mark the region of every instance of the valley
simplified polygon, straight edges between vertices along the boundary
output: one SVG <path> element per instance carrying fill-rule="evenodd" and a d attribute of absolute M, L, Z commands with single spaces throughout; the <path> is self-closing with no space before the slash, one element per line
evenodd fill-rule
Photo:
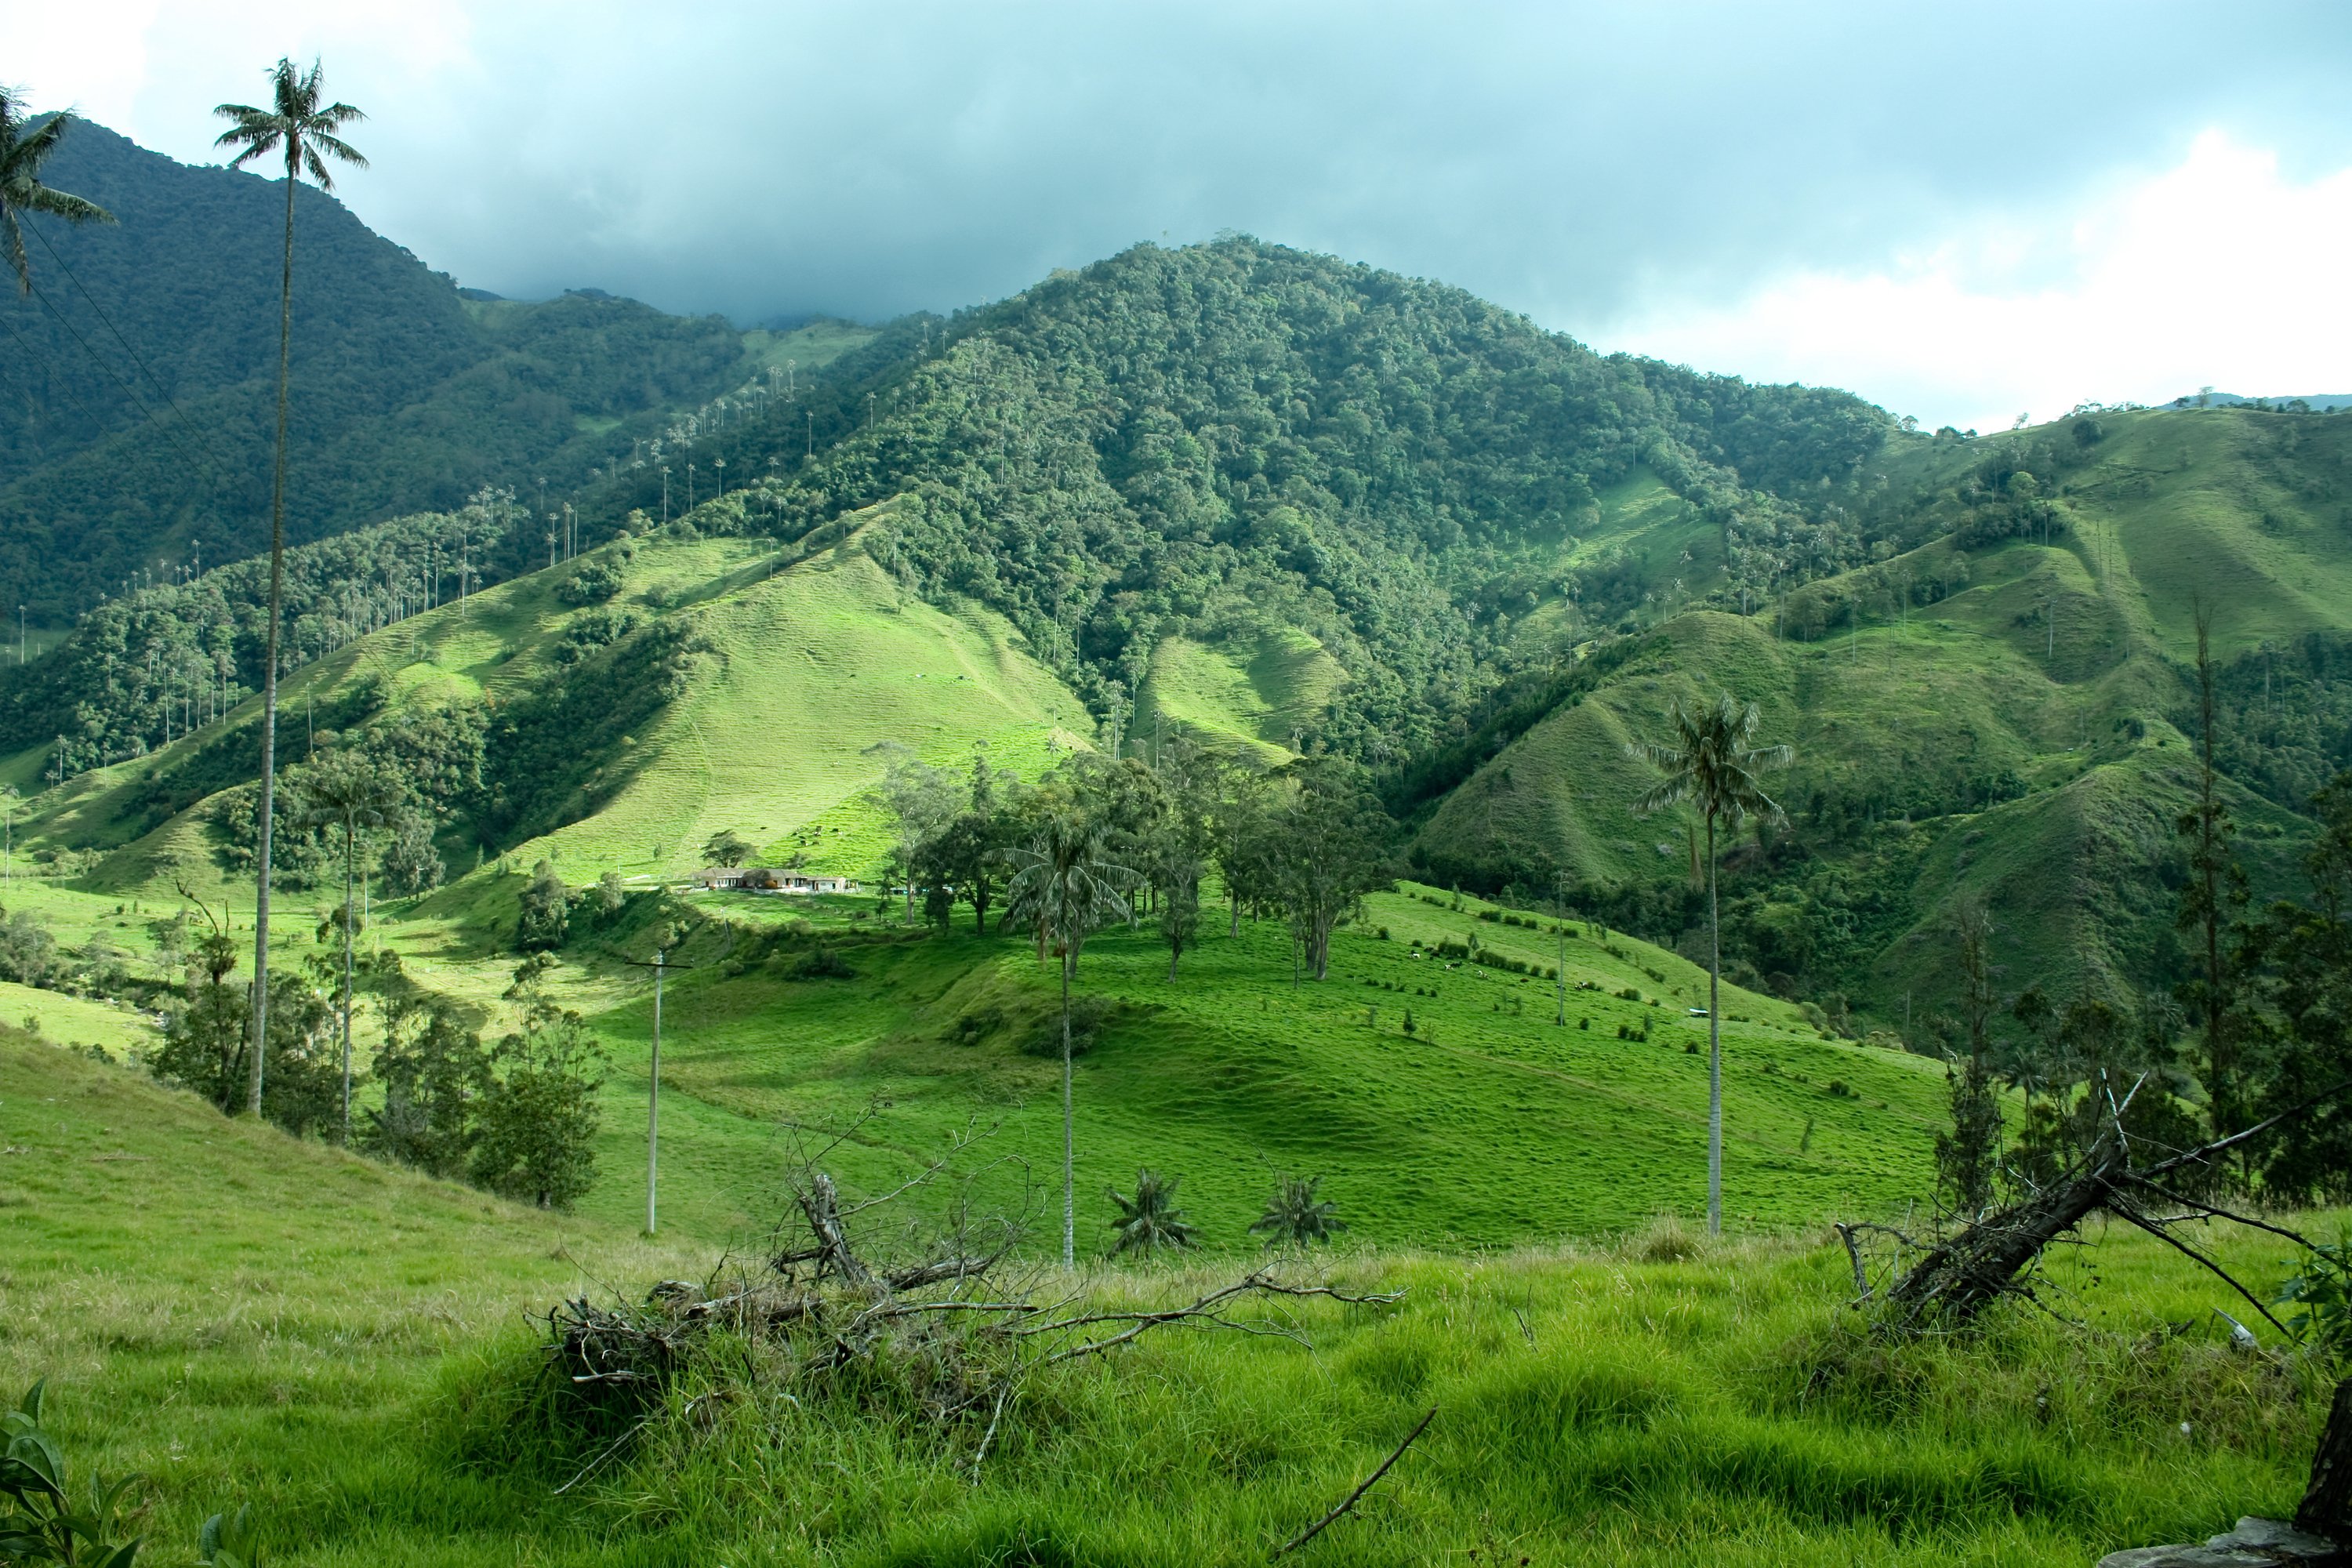
<path fill-rule="evenodd" d="M 1922 430 L 1852 395 L 1601 353 L 1455 289 L 1245 237 L 1132 248 L 953 315 L 741 327 L 580 289 L 530 302 L 462 289 L 306 186 L 299 396 L 277 695 L 266 1022 L 251 982 L 269 616 L 264 290 L 191 273 L 202 331 L 152 281 L 190 232 L 255 226 L 263 181 L 171 162 L 89 126 L 71 176 L 126 215 L 62 249 L 170 367 L 152 408 L 73 374 L 0 412 L 0 582 L 33 606 L 22 657 L 0 664 L 0 1377 L 51 1380 L 77 1471 L 144 1469 L 157 1542 L 253 1499 L 274 1559 L 314 1563 L 1210 1563 L 1263 1561 L 1383 1458 L 1413 1464 L 1314 1552 L 1346 1562 L 2078 1562 L 2294 1505 L 2342 1351 L 2340 1306 L 2277 1318 L 2340 1283 L 2352 1114 L 2339 1106 L 2352 836 L 2352 418 L 2286 405 L 2093 406 L 1995 435 Z M 2009 1270 L 1982 1316 L 1912 1314 L 1900 1290 L 1948 1245 L 2084 1181 L 2194 1150 L 2160 1223 L 2109 1194 Z M 2262 1220 L 2163 1245 L 2223 1197 Z M 2225 1160 L 2204 1145 L 2274 1115 L 2284 1131 Z"/>

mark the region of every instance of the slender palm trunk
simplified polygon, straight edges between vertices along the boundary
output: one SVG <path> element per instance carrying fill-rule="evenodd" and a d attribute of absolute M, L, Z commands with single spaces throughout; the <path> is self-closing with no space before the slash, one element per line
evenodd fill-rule
<path fill-rule="evenodd" d="M 274 749 L 284 542 L 284 509 L 288 458 L 288 418 L 290 363 L 290 292 L 293 258 L 294 198 L 299 172 L 292 151 L 289 155 L 281 295 L 281 329 L 271 528 L 271 562 L 266 657 L 258 828 L 255 970 L 252 1048 L 247 1089 L 247 1110 L 258 1117 L 263 1104 L 268 997 L 268 951 L 274 796 Z"/>
<path fill-rule="evenodd" d="M 1708 1181 L 1708 1226 L 1710 1237 L 1721 1232 L 1723 1136 L 1722 1061 L 1719 1028 L 1719 919 L 1717 891 L 1717 868 L 1714 814 L 1707 814 L 1706 838 L 1710 931 Z"/>
<path fill-rule="evenodd" d="M 347 1148 L 351 1140 L 352 1051 L 352 1005 L 353 966 L 353 937 L 354 826 L 348 818 L 346 825 L 346 898 L 343 924 L 343 953 L 341 1010 L 341 1114 L 342 1142 Z"/>
<path fill-rule="evenodd" d="M 1063 1258 L 1066 1268 L 1075 1268 L 1074 1132 L 1072 1049 L 1069 995 L 1074 955 L 1066 943 L 1061 968 L 1062 1016 L 1062 1089 L 1064 1136 L 1064 1199 Z"/>

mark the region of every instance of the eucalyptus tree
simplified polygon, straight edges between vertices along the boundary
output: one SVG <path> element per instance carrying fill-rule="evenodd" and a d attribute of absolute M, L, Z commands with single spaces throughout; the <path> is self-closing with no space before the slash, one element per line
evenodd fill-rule
<path fill-rule="evenodd" d="M 37 213 L 76 222 L 115 222 L 111 215 L 88 199 L 45 185 L 39 178 L 42 166 L 55 152 L 72 117 L 65 113 L 55 114 L 37 127 L 29 127 L 20 96 L 14 89 L 0 86 L 0 250 L 16 276 L 22 295 L 31 293 L 31 274 L 23 237 L 23 218 Z"/>
<path fill-rule="evenodd" d="M 1032 844 L 1006 850 L 1003 857 L 1013 867 L 1006 922 L 1032 931 L 1040 963 L 1052 952 L 1058 955 L 1060 970 L 1064 1153 L 1064 1266 L 1075 1265 L 1074 1131 L 1070 990 L 1082 945 L 1092 931 L 1132 918 L 1123 892 L 1136 883 L 1134 872 L 1106 858 L 1103 826 L 1083 813 L 1066 805 L 1046 814 Z"/>
<path fill-rule="evenodd" d="M 345 899 L 341 913 L 342 964 L 340 1012 L 341 1065 L 341 1120 L 343 1142 L 349 1144 L 351 1133 L 352 1022 L 355 926 L 356 844 L 361 829 L 389 825 L 404 803 L 404 792 L 372 759 L 355 750 L 334 749 L 299 771 L 299 796 L 303 805 L 297 821 L 305 826 L 341 828 L 345 876 Z"/>
<path fill-rule="evenodd" d="M 271 70 L 272 104 L 268 109 L 222 103 L 215 112 L 234 122 L 215 145 L 237 148 L 231 168 L 281 152 L 286 184 L 275 459 L 272 496 L 268 618 L 266 637 L 257 858 L 256 971 L 247 1099 L 249 1111 L 259 1116 L 262 1107 L 266 1026 L 276 714 L 283 579 L 290 361 L 290 312 L 296 187 L 306 171 L 323 192 L 334 189 L 328 159 L 364 168 L 366 160 L 335 133 L 363 114 L 348 103 L 322 104 L 322 72 L 317 60 L 306 74 L 282 58 Z"/>
<path fill-rule="evenodd" d="M 1328 976 L 1332 930 L 1360 913 L 1362 895 L 1388 880 L 1386 839 L 1393 826 L 1353 767 L 1330 757 L 1309 757 L 1287 765 L 1277 777 L 1282 792 L 1261 823 L 1268 889 L 1287 915 L 1294 937 L 1294 952 L 1312 978 L 1320 981 Z"/>
<path fill-rule="evenodd" d="M 1676 700 L 1668 713 L 1674 737 L 1664 744 L 1628 744 L 1628 754 L 1663 773 L 1663 779 L 1633 803 L 1634 811 L 1646 815 L 1688 803 L 1704 819 L 1710 940 L 1708 1025 L 1709 1030 L 1708 1217 L 1710 1236 L 1721 1229 L 1723 1116 L 1719 995 L 1720 952 L 1717 889 L 1717 824 L 1736 832 L 1750 821 L 1784 821 L 1782 808 L 1763 792 L 1757 775 L 1790 761 L 1793 750 L 1786 745 L 1760 747 L 1752 744 L 1761 718 L 1759 707 L 1724 695 L 1712 704 L 1692 709 Z"/>

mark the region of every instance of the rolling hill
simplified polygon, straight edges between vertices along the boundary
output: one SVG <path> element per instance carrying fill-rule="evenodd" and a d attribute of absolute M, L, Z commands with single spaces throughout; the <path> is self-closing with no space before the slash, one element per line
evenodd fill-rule
<path fill-rule="evenodd" d="M 1262 763 L 1332 752 L 1365 764 L 1398 818 L 1397 865 L 1450 906 L 1385 893 L 1341 942 L 1337 980 L 1293 992 L 1276 931 L 1214 932 L 1173 986 L 1147 935 L 1101 938 L 1081 980 L 1108 1020 L 1087 1066 L 1080 1149 L 1089 1182 L 1179 1163 L 1231 1240 L 1268 1167 L 1326 1172 L 1378 1239 L 1423 1242 L 1623 1228 L 1685 1198 L 1704 1078 L 1686 1018 L 1700 911 L 1684 824 L 1632 816 L 1643 778 L 1624 752 L 1677 697 L 1736 690 L 1798 754 L 1775 783 L 1790 819 L 1726 859 L 1736 1212 L 1762 1226 L 1888 1206 L 1920 1190 L 1942 1079 L 1918 1059 L 1852 1041 L 1925 1026 L 1949 1003 L 1948 924 L 1964 898 L 1990 907 L 2003 984 L 2133 1003 L 2170 984 L 2193 607 L 2210 609 L 2226 721 L 2220 748 L 2258 891 L 2282 885 L 2306 827 L 2299 810 L 2347 752 L 2346 462 L 2352 421 L 2270 410 L 2102 411 L 1983 441 L 1907 431 L 1843 395 L 1766 387 L 1588 352 L 1459 294 L 1245 239 L 1172 252 L 1146 247 L 947 323 L 880 332 L 809 387 L 803 423 L 748 417 L 702 436 L 696 460 L 755 477 L 662 524 L 649 478 L 629 469 L 588 493 L 586 551 L 462 597 L 411 595 L 327 639 L 285 682 L 288 750 L 351 738 L 470 745 L 439 827 L 449 887 L 384 909 L 379 934 L 432 986 L 496 1017 L 526 868 L 544 858 L 572 885 L 678 879 L 719 830 L 749 837 L 761 858 L 875 877 L 885 825 L 866 796 L 894 754 L 1038 773 L 1061 755 L 1188 735 Z M 681 908 L 707 964 L 675 996 L 682 1214 L 715 1237 L 751 1222 L 783 1121 L 841 1120 L 887 1101 L 891 1131 L 853 1158 L 877 1181 L 977 1113 L 1032 1164 L 1055 1142 L 1027 1037 L 1045 1007 L 1045 978 L 1003 943 L 953 936 L 910 943 L 888 921 L 845 906 L 814 913 L 816 937 L 856 952 L 844 981 L 787 979 L 779 907 L 699 894 Z M 257 585 L 249 564 L 129 596 L 15 679 L 72 723 L 111 724 L 18 818 L 47 910 L 95 927 L 108 907 L 230 894 L 256 705 L 226 681 L 226 718 L 142 685 L 142 637 L 191 647 L 218 612 L 243 658 Z M 1553 1026 L 1543 992 L 1471 969 L 1428 987 L 1412 941 L 1496 936 L 1479 899 L 1614 937 L 1571 957 L 1581 1026 Z M 645 1007 L 633 925 L 579 938 L 563 984 L 619 1048 L 605 1168 L 625 1172 Z M 37 742 L 0 760 L 0 776 L 35 791 L 61 753 Z M 440 538 L 456 519 L 386 523 L 384 539 Z M 615 1219 L 634 1202 L 618 1176 L 589 1202 Z M 1487 1194 L 1467 1202 L 1451 1173 L 1467 1159 Z"/>

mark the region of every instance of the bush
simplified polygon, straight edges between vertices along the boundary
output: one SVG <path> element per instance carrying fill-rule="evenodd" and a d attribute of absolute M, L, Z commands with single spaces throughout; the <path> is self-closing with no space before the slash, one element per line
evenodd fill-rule
<path fill-rule="evenodd" d="M 1071 999 L 1069 1012 L 1070 1047 L 1073 1058 L 1086 1055 L 1093 1047 L 1099 1033 L 1118 1014 L 1118 1004 L 1099 995 L 1076 995 Z M 1018 1049 L 1024 1055 L 1056 1059 L 1063 1054 L 1062 1014 L 1057 1010 L 1045 1015 L 1023 1039 Z"/>
<path fill-rule="evenodd" d="M 527 952 L 550 950 L 562 946 L 567 937 L 571 894 L 548 860 L 536 862 L 531 879 L 521 894 L 517 935 L 518 950 Z"/>
<path fill-rule="evenodd" d="M 577 605 L 601 605 L 614 597 L 625 584 L 625 578 L 619 560 L 612 552 L 589 556 L 556 587 L 557 597 L 566 604 Z"/>
<path fill-rule="evenodd" d="M 830 945 L 822 945 L 796 956 L 783 967 L 783 977 L 790 980 L 843 979 L 854 978 L 856 971 Z"/>
<path fill-rule="evenodd" d="M 2275 1300 L 2299 1309 L 2287 1318 L 2288 1328 L 2305 1342 L 2338 1355 L 2352 1352 L 2352 1227 L 2346 1227 L 2336 1243 L 2315 1246 L 2279 1289 Z"/>

